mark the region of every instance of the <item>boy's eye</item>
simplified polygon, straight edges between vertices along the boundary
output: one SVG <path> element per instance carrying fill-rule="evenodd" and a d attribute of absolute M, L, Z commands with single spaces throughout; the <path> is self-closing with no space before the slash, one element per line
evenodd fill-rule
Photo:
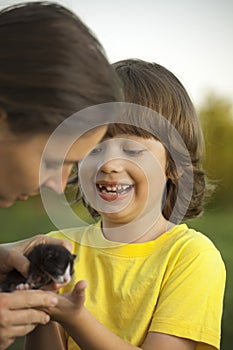
<path fill-rule="evenodd" d="M 143 151 L 144 153 L 144 149 L 134 149 L 136 150 L 132 149 L 123 149 L 124 152 L 128 155 L 132 156 L 136 156 L 142 153 Z"/>

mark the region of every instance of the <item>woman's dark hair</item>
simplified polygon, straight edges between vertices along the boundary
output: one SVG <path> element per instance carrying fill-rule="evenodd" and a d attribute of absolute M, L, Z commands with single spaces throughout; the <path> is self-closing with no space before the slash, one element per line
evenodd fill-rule
<path fill-rule="evenodd" d="M 121 80 L 123 87 L 125 102 L 129 102 L 147 107 L 157 112 L 168 120 L 176 129 L 183 140 L 191 161 L 187 167 L 185 157 L 184 158 L 183 166 L 178 170 L 171 154 L 167 148 L 167 165 L 166 170 L 167 182 L 165 200 L 163 208 L 163 214 L 165 218 L 175 223 L 181 222 L 179 220 L 193 218 L 199 215 L 203 209 L 203 202 L 206 194 L 211 191 L 211 187 L 207 181 L 206 175 L 202 168 L 202 160 L 204 144 L 202 130 L 194 106 L 181 82 L 169 71 L 162 66 L 155 63 L 151 63 L 136 59 L 129 59 L 114 63 L 113 66 Z M 105 138 L 110 138 L 123 133 L 135 135 L 145 138 L 149 138 L 154 137 L 158 128 L 158 123 L 155 112 L 150 119 L 143 119 L 145 129 L 128 124 L 110 124 L 107 131 Z M 181 152 L 179 144 L 176 142 L 171 142 L 170 146 L 178 154 Z M 85 203 L 94 218 L 98 213 Z M 179 206 L 176 205 L 179 190 Z M 147 123 L 152 131 L 148 133 Z M 190 182 L 193 182 L 193 187 L 190 191 Z M 189 201 L 187 198 L 190 192 Z"/>
<path fill-rule="evenodd" d="M 18 134 L 34 134 L 51 132 L 66 118 L 83 108 L 102 103 L 119 101 L 122 97 L 118 79 L 113 69 L 106 59 L 102 46 L 89 30 L 74 13 L 56 3 L 38 2 L 20 4 L 3 9 L 0 14 L 0 112 L 6 115 L 8 124 L 11 131 Z"/>

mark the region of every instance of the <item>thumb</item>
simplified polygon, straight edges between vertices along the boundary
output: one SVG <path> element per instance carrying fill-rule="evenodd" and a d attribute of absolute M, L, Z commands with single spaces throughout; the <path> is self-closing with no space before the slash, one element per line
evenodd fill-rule
<path fill-rule="evenodd" d="M 75 300 L 75 299 L 80 301 L 80 298 L 82 298 L 84 302 L 85 298 L 85 291 L 87 287 L 87 281 L 83 280 L 82 280 L 78 282 L 77 282 L 73 289 L 71 294 L 73 299 Z"/>
<path fill-rule="evenodd" d="M 5 264 L 9 271 L 15 268 L 17 270 L 23 275 L 26 277 L 28 273 L 28 269 L 30 264 L 29 260 L 20 252 L 16 250 L 11 250 L 8 255 Z"/>

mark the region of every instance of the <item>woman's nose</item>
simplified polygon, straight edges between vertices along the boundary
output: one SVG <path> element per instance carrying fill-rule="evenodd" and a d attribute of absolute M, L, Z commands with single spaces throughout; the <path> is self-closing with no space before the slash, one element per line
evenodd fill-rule
<path fill-rule="evenodd" d="M 48 179 L 44 182 L 43 187 L 49 188 L 50 189 L 59 194 L 62 194 L 64 191 L 66 186 L 67 180 L 69 178 L 62 180 L 61 177 L 52 177 Z"/>
<path fill-rule="evenodd" d="M 52 174 L 44 181 L 43 186 L 52 190 L 59 194 L 63 193 L 65 189 L 69 176 L 71 171 L 71 167 L 70 166 L 65 168 L 58 170 Z"/>

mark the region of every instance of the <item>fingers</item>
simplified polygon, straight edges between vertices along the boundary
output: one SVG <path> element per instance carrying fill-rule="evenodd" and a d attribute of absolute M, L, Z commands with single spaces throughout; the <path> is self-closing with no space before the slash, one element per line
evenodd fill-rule
<path fill-rule="evenodd" d="M 26 330 L 26 327 L 31 327 L 36 325 L 37 324 L 46 324 L 50 321 L 50 317 L 44 311 L 33 309 L 24 309 L 20 310 L 8 310 L 8 312 L 3 315 L 1 315 L 1 325 L 7 327 L 11 328 L 17 326 L 17 330 L 18 329 L 20 328 L 18 326 L 23 326 Z M 19 333 L 14 335 L 19 336 Z"/>
<path fill-rule="evenodd" d="M 29 240 L 27 245 L 24 251 L 26 256 L 36 245 L 43 244 L 54 244 L 61 245 L 68 249 L 70 252 L 72 249 L 72 245 L 70 242 L 60 239 L 54 238 L 44 235 L 36 235 Z"/>
<path fill-rule="evenodd" d="M 12 317 L 14 320 L 16 316 L 20 320 L 20 324 L 18 325 L 11 325 L 10 321 L 8 325 L 5 321 L 5 325 L 0 324 L 0 350 L 2 350 L 6 349 L 14 342 L 15 338 L 19 337 L 24 336 L 32 331 L 37 325 L 36 323 L 32 324 L 24 324 L 24 319 L 27 319 L 27 316 L 23 315 L 18 315 L 18 311 L 14 311 L 11 317 Z M 45 321 L 46 319 L 42 317 L 35 317 L 35 320 L 40 321 L 40 320 L 45 322 L 38 322 L 37 323 L 45 324 L 49 321 L 46 322 Z M 49 320 L 48 314 L 47 316 L 47 320 Z M 29 319 L 31 319 L 31 316 L 29 316 Z"/>
<path fill-rule="evenodd" d="M 60 239 L 53 238 L 45 235 L 38 235 L 31 238 L 20 241 L 7 244 L 0 244 L 0 273 L 4 274 L 10 271 L 15 268 L 23 275 L 26 277 L 28 271 L 29 265 L 29 261 L 25 256 L 37 245 L 45 243 L 62 245 L 70 251 L 72 250 L 72 245 L 70 242 Z"/>
<path fill-rule="evenodd" d="M 2 307 L 6 307 L 10 309 L 10 310 L 23 309 L 41 307 L 49 308 L 50 307 L 54 307 L 57 303 L 58 302 L 57 298 L 53 293 L 37 290 L 24 290 L 20 291 L 16 291 L 12 293 L 1 293 L 0 296 L 0 308 Z"/>
<path fill-rule="evenodd" d="M 52 320 L 61 323 L 69 323 L 75 313 L 76 317 L 82 311 L 84 307 L 85 297 L 85 291 L 87 286 L 87 282 L 83 280 L 81 281 L 80 281 L 76 284 L 71 292 L 66 294 L 58 294 L 57 296 L 58 300 L 58 304 L 53 308 L 51 308 L 47 310 Z"/>
<path fill-rule="evenodd" d="M 21 251 L 11 244 L 8 245 L 6 244 L 2 245 L 0 245 L 0 273 L 5 274 L 15 268 L 25 276 L 27 275 L 28 268 L 29 266 L 29 262 L 27 258 L 23 255 L 23 251 Z"/>
<path fill-rule="evenodd" d="M 5 328 L 7 332 L 8 331 L 14 327 L 15 328 L 14 332 L 14 336 L 19 336 L 22 334 L 16 333 L 16 329 L 20 329 L 19 326 L 21 326 L 25 328 L 26 329 L 22 332 L 26 332 L 28 328 L 32 329 L 31 328 L 38 324 L 46 324 L 50 321 L 50 317 L 44 312 L 40 310 L 32 309 L 24 309 L 20 310 L 8 310 L 3 313 L 1 311 L 0 320 L 0 327 Z"/>
<path fill-rule="evenodd" d="M 36 328 L 36 324 L 32 324 L 30 325 L 21 325 L 12 327 L 8 329 L 8 333 L 10 338 L 14 338 L 24 336 L 29 333 Z"/>
<path fill-rule="evenodd" d="M 22 254 L 23 253 L 13 249 L 9 251 L 6 257 L 6 259 L 5 263 L 9 270 L 9 271 L 15 268 L 16 269 L 24 276 L 26 277 L 27 275 L 30 262 L 29 261 L 23 254 Z"/>
<path fill-rule="evenodd" d="M 52 307 L 56 305 L 58 301 L 54 294 L 41 291 L 18 291 L 11 293 L 0 293 L 0 350 L 4 350 L 12 343 L 16 337 L 25 335 L 33 330 L 38 323 L 44 325 L 50 321 L 50 316 L 42 310 L 34 309 L 36 307 L 52 309 Z"/>
<path fill-rule="evenodd" d="M 52 244 L 56 244 L 61 245 L 68 249 L 71 253 L 72 249 L 72 244 L 70 242 L 60 239 L 54 238 L 47 236 L 46 237 L 46 243 Z"/>
<path fill-rule="evenodd" d="M 8 338 L 3 335 L 2 334 L 0 329 L 0 350 L 4 350 L 8 348 L 14 341 L 16 339 L 12 338 Z"/>
<path fill-rule="evenodd" d="M 77 282 L 73 289 L 72 294 L 73 297 L 85 297 L 85 290 L 87 287 L 87 281 L 83 280 L 82 280 L 78 282 Z"/>

